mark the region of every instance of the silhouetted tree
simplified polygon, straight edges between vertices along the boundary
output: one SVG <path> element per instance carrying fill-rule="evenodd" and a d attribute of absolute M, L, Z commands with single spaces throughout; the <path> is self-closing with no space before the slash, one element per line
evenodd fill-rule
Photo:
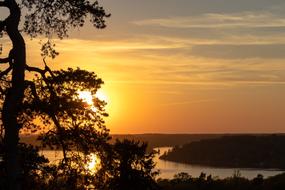
<path fill-rule="evenodd" d="M 285 188 L 285 173 L 264 179 L 262 175 L 259 175 L 255 178 L 251 180 L 241 177 L 229 177 L 224 179 L 220 179 L 216 177 L 214 179 L 209 175 L 205 181 L 205 179 L 201 180 L 201 176 L 196 178 L 192 177 L 187 180 L 185 178 L 186 174 L 179 174 L 173 179 L 158 179 L 158 185 L 161 190 L 218 190 L 281 190 Z"/>
<path fill-rule="evenodd" d="M 180 182 L 184 182 L 191 181 L 192 177 L 187 173 L 183 172 L 179 173 L 174 175 L 174 180 L 176 180 Z"/>
<path fill-rule="evenodd" d="M 74 70 L 72 69 L 56 71 L 52 71 L 46 66 L 45 70 L 37 69 L 40 74 L 32 81 L 26 81 L 28 86 L 25 90 L 23 102 L 18 119 L 18 123 L 22 125 L 22 129 L 29 133 L 38 132 L 42 132 L 39 138 L 45 147 L 61 149 L 63 153 L 63 160 L 56 165 L 42 168 L 33 167 L 33 173 L 37 173 L 40 178 L 29 178 L 28 180 L 22 179 L 22 184 L 26 184 L 35 183 L 32 181 L 39 181 L 50 182 L 48 187 L 52 189 L 83 189 L 95 181 L 96 175 L 86 166 L 90 160 L 90 153 L 98 153 L 99 158 L 108 146 L 107 142 L 109 139 L 109 132 L 104 123 L 103 117 L 107 116 L 104 107 L 106 102 L 100 100 L 94 96 L 103 83 L 94 73 L 78 69 Z M 90 105 L 79 98 L 79 91 L 89 91 L 93 96 L 93 101 L 94 105 Z M 27 156 L 21 156 L 20 159 L 23 173 L 25 165 L 37 164 L 36 159 L 27 159 Z M 30 147 L 30 154 L 35 155 Z M 1 83 L 10 83 L 5 81 Z M 41 189 L 46 189 L 42 186 Z"/>
<path fill-rule="evenodd" d="M 22 13 L 21 9 L 24 8 L 28 11 L 23 19 L 24 21 L 22 32 L 27 34 L 32 38 L 37 37 L 38 35 L 46 37 L 49 39 L 42 47 L 42 54 L 44 57 L 49 56 L 53 58 L 58 54 L 53 48 L 53 44 L 50 39 L 57 37 L 61 39 L 67 36 L 69 28 L 83 27 L 86 17 L 90 15 L 90 21 L 98 28 L 105 28 L 105 18 L 109 16 L 105 12 L 103 8 L 99 6 L 97 1 L 79 0 L 22 0 L 17 3 L 16 0 L 1 0 L 0 7 L 5 7 L 9 9 L 10 15 L 4 20 L 0 22 L 0 33 L 6 32 L 12 43 L 12 48 L 9 54 L 6 58 L 0 59 L 0 63 L 6 63 L 10 66 L 0 74 L 0 78 L 11 73 L 11 84 L 5 95 L 5 99 L 2 110 L 2 120 L 5 130 L 4 137 L 5 149 L 6 153 L 5 160 L 5 164 L 8 174 L 9 189 L 20 189 L 21 168 L 20 167 L 18 147 L 19 135 L 19 131 L 23 126 L 24 123 L 19 122 L 19 118 L 21 114 L 25 95 L 24 94 L 27 88 L 33 88 L 30 82 L 25 80 L 25 71 L 39 72 L 40 74 L 47 73 L 49 69 L 46 67 L 44 71 L 29 67 L 26 62 L 26 52 L 25 41 L 19 29 L 20 22 Z"/>
<path fill-rule="evenodd" d="M 29 189 L 31 190 L 36 189 L 40 189 L 42 180 L 40 180 L 42 177 L 39 171 L 45 169 L 42 167 L 46 167 L 47 162 L 48 164 L 48 158 L 47 160 L 44 156 L 40 156 L 38 153 L 39 149 L 30 145 L 24 144 L 22 143 L 18 145 L 19 153 L 21 158 L 20 161 L 20 165 L 22 166 L 23 178 L 24 185 L 24 189 Z M 0 189 L 8 189 L 7 183 L 6 182 L 7 178 L 4 176 L 6 176 L 6 172 L 4 169 L 3 162 L 0 162 Z M 1 143 L 0 141 L 1 145 L 4 145 Z"/>
<path fill-rule="evenodd" d="M 157 189 L 155 178 L 159 172 L 154 170 L 155 164 L 153 159 L 156 153 L 155 151 L 148 153 L 146 152 L 147 148 L 147 144 L 129 140 L 125 140 L 120 141 L 118 140 L 110 147 L 109 154 L 109 158 L 104 161 L 108 163 L 101 163 L 104 165 L 110 165 L 103 168 L 103 172 L 107 175 L 105 186 L 100 189 L 117 190 L 150 190 Z"/>

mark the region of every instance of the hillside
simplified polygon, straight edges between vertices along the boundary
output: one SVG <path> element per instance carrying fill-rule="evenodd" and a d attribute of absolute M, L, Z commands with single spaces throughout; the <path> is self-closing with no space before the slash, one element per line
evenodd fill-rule
<path fill-rule="evenodd" d="M 204 139 L 211 139 L 218 138 L 224 135 L 220 134 L 140 134 L 124 135 L 119 134 L 121 135 L 112 135 L 113 140 L 116 139 L 131 139 L 138 140 L 143 142 L 147 142 L 149 146 L 149 148 L 162 147 L 171 147 L 178 146 L 195 141 L 198 141 Z"/>
<path fill-rule="evenodd" d="M 149 149 L 151 149 L 155 147 L 164 147 L 181 145 L 195 141 L 198 141 L 204 139 L 208 139 L 217 138 L 222 136 L 222 134 L 113 134 L 115 135 L 110 135 L 112 136 L 112 140 L 110 141 L 114 142 L 116 138 L 117 139 L 123 139 L 138 140 L 143 142 L 147 142 L 149 145 Z M 35 145 L 39 145 L 39 142 L 35 139 L 37 139 L 37 135 L 30 135 L 26 136 L 21 136 L 21 142 L 23 142 Z"/>
<path fill-rule="evenodd" d="M 184 163 L 213 166 L 222 167 L 251 168 L 276 168 L 285 169 L 285 135 L 264 135 L 260 136 L 248 135 L 242 135 L 240 136 L 227 136 L 216 139 L 206 139 L 194 142 L 189 143 L 179 147 L 175 147 L 172 151 L 165 154 L 161 156 L 161 159 L 177 162 Z"/>

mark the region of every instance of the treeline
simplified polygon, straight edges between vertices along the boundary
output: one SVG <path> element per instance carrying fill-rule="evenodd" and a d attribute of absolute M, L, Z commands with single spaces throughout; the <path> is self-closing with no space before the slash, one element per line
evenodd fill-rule
<path fill-rule="evenodd" d="M 202 140 L 184 145 L 180 147 L 176 146 L 173 150 L 161 156 L 160 158 L 165 160 L 178 162 L 183 163 L 195 164 L 222 167 L 251 168 L 274 168 L 285 169 L 285 135 L 266 135 L 262 136 L 246 135 L 242 135 L 240 136 L 226 136 L 216 139 L 212 139 Z"/>
<path fill-rule="evenodd" d="M 235 174 L 231 177 L 223 179 L 213 178 L 211 175 L 207 176 L 203 173 L 201 173 L 200 177 L 196 178 L 192 178 L 192 177 L 185 173 L 181 173 L 176 175 L 173 179 L 169 180 L 170 179 L 162 179 L 158 180 L 158 184 L 161 190 L 285 190 L 285 174 L 278 175 L 264 179 L 262 175 L 259 175 L 255 178 L 251 180 L 247 179 Z"/>
<path fill-rule="evenodd" d="M 139 141 L 148 143 L 148 151 L 150 151 L 154 148 L 159 147 L 176 146 L 181 145 L 195 141 L 198 141 L 204 139 L 210 139 L 217 138 L 223 136 L 222 134 L 112 134 L 114 135 L 109 135 L 113 138 L 110 140 L 112 144 L 113 143 L 117 140 L 115 139 L 121 140 L 125 139 Z M 38 146 L 40 145 L 40 141 L 37 141 L 38 135 L 22 135 L 21 138 L 21 142 Z"/>
<path fill-rule="evenodd" d="M 144 142 L 148 142 L 148 150 L 152 150 L 153 148 L 160 147 L 172 147 L 182 145 L 188 143 L 205 139 L 211 139 L 218 138 L 224 136 L 221 134 L 128 134 L 130 135 L 124 134 L 113 134 L 112 137 L 113 141 L 117 139 L 122 140 L 122 139 L 126 139 Z"/>

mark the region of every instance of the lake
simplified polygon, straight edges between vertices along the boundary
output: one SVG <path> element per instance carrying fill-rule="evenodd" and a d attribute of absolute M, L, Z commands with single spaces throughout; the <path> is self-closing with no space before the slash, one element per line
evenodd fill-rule
<path fill-rule="evenodd" d="M 167 161 L 161 160 L 160 161 L 159 156 L 161 155 L 165 152 L 171 149 L 171 147 L 161 147 L 159 148 L 155 148 L 155 150 L 159 150 L 160 154 L 155 157 L 156 167 L 156 169 L 160 170 L 160 173 L 159 178 L 169 178 L 167 179 L 173 178 L 174 175 L 181 172 L 185 172 L 189 174 L 194 177 L 199 177 L 202 171 L 208 175 L 212 174 L 211 175 L 214 177 L 224 178 L 228 177 L 233 176 L 234 172 L 238 170 L 244 178 L 245 177 L 249 179 L 252 179 L 258 175 L 258 174 L 262 174 L 265 178 L 279 174 L 284 172 L 284 171 L 273 169 L 260 169 L 232 168 L 220 168 L 204 166 L 185 164 Z M 62 155 L 61 151 L 48 150 L 44 150 L 40 152 L 47 157 L 51 162 L 55 162 L 60 159 L 62 159 Z"/>
<path fill-rule="evenodd" d="M 233 175 L 235 171 L 239 171 L 243 177 L 245 177 L 249 179 L 253 179 L 255 177 L 259 174 L 261 174 L 265 177 L 273 176 L 281 173 L 285 171 L 283 171 L 278 170 L 274 169 L 271 170 L 267 169 L 255 169 L 233 168 L 219 168 L 204 166 L 185 164 L 177 163 L 168 161 L 160 160 L 159 157 L 161 155 L 165 152 L 171 149 L 171 147 L 162 147 L 154 149 L 156 150 L 160 150 L 160 154 L 155 157 L 155 162 L 157 163 L 156 168 L 156 169 L 160 170 L 160 174 L 159 177 L 162 178 L 173 178 L 174 175 L 180 172 L 184 172 L 188 173 L 192 176 L 195 177 L 199 177 L 202 171 L 208 175 L 210 174 L 214 177 L 217 176 L 220 178 L 224 178 L 229 177 Z M 62 158 L 62 155 L 60 151 L 45 150 L 41 152 L 52 162 Z"/>

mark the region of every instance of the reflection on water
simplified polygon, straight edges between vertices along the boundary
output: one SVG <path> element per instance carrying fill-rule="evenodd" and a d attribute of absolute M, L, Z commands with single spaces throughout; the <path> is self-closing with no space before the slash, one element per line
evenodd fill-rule
<path fill-rule="evenodd" d="M 258 175 L 258 174 L 262 174 L 265 177 L 273 176 L 285 172 L 283 171 L 277 170 L 255 169 L 249 169 L 239 168 L 241 169 L 233 168 L 219 168 L 204 166 L 185 164 L 161 160 L 160 161 L 159 156 L 158 156 L 154 159 L 157 163 L 156 167 L 160 170 L 161 173 L 159 177 L 162 178 L 173 178 L 174 175 L 180 172 L 184 172 L 188 173 L 192 176 L 195 177 L 199 177 L 202 171 L 208 175 L 217 176 L 220 178 L 224 178 L 228 177 L 233 176 L 234 172 L 238 170 L 239 170 L 242 176 L 248 178 L 248 179 L 252 179 Z M 156 150 L 160 150 L 160 155 L 161 155 L 165 152 L 171 149 L 171 147 L 161 147 L 159 148 L 154 149 Z"/>
<path fill-rule="evenodd" d="M 174 175 L 178 173 L 183 172 L 189 173 L 192 177 L 197 177 L 203 172 L 208 175 L 217 176 L 220 178 L 224 178 L 232 176 L 236 170 L 239 170 L 242 176 L 251 179 L 255 178 L 258 174 L 262 174 L 265 177 L 273 176 L 285 172 L 283 171 L 277 170 L 255 169 L 248 169 L 240 168 L 242 169 L 230 168 L 219 168 L 204 166 L 177 163 L 168 161 L 160 160 L 159 157 L 161 155 L 165 152 L 171 149 L 171 147 L 161 147 L 155 149 L 160 151 L 160 154 L 155 157 L 155 161 L 157 164 L 156 169 L 160 170 L 159 178 L 173 178 Z M 62 152 L 54 150 L 42 150 L 42 154 L 49 159 L 51 163 L 55 163 L 63 158 Z M 88 169 L 96 171 L 96 167 L 100 166 L 100 161 L 95 154 L 91 156 L 90 161 L 88 165 Z M 0 156 L 0 161 L 2 159 Z"/>
<path fill-rule="evenodd" d="M 44 150 L 40 152 L 42 153 L 41 154 L 45 156 L 45 157 L 49 159 L 50 163 L 56 164 L 59 161 L 63 159 L 63 155 L 62 151 L 58 150 Z M 96 171 L 98 168 L 100 164 L 100 160 L 97 156 L 96 154 L 92 154 L 87 157 L 88 161 L 88 163 L 86 169 L 90 170 L 91 171 Z"/>
<path fill-rule="evenodd" d="M 100 160 L 97 156 L 96 154 L 91 154 L 89 157 L 89 162 L 87 167 L 89 170 L 94 172 L 97 171 L 97 170 L 100 165 Z"/>
<path fill-rule="evenodd" d="M 39 152 L 47 158 L 49 159 L 50 163 L 53 163 L 54 164 L 63 159 L 63 155 L 62 151 L 58 150 L 42 150 L 44 151 Z"/>
<path fill-rule="evenodd" d="M 177 163 L 168 161 L 160 160 L 158 154 L 155 158 L 155 162 L 157 163 L 156 168 L 160 170 L 160 178 L 173 178 L 174 175 L 181 172 L 185 172 L 190 174 L 190 175 L 194 177 L 198 177 L 201 173 L 202 172 L 206 173 L 208 175 L 217 176 L 220 178 L 224 178 L 232 176 L 236 170 L 239 170 L 242 176 L 247 178 L 252 179 L 258 175 L 258 174 L 262 174 L 265 177 L 273 176 L 282 173 L 283 171 L 274 170 L 256 169 L 243 169 L 229 168 L 217 168 L 205 166 L 201 166 L 185 164 Z M 55 162 L 63 158 L 62 153 L 61 151 L 47 150 L 42 151 L 42 152 L 51 162 Z M 100 162 L 99 161 L 96 156 L 92 158 L 88 167 L 89 168 L 94 166 L 96 169 L 96 163 Z M 171 149 L 171 147 L 163 147 L 159 148 L 156 148 L 156 150 L 160 150 L 160 155 L 167 151 Z"/>

